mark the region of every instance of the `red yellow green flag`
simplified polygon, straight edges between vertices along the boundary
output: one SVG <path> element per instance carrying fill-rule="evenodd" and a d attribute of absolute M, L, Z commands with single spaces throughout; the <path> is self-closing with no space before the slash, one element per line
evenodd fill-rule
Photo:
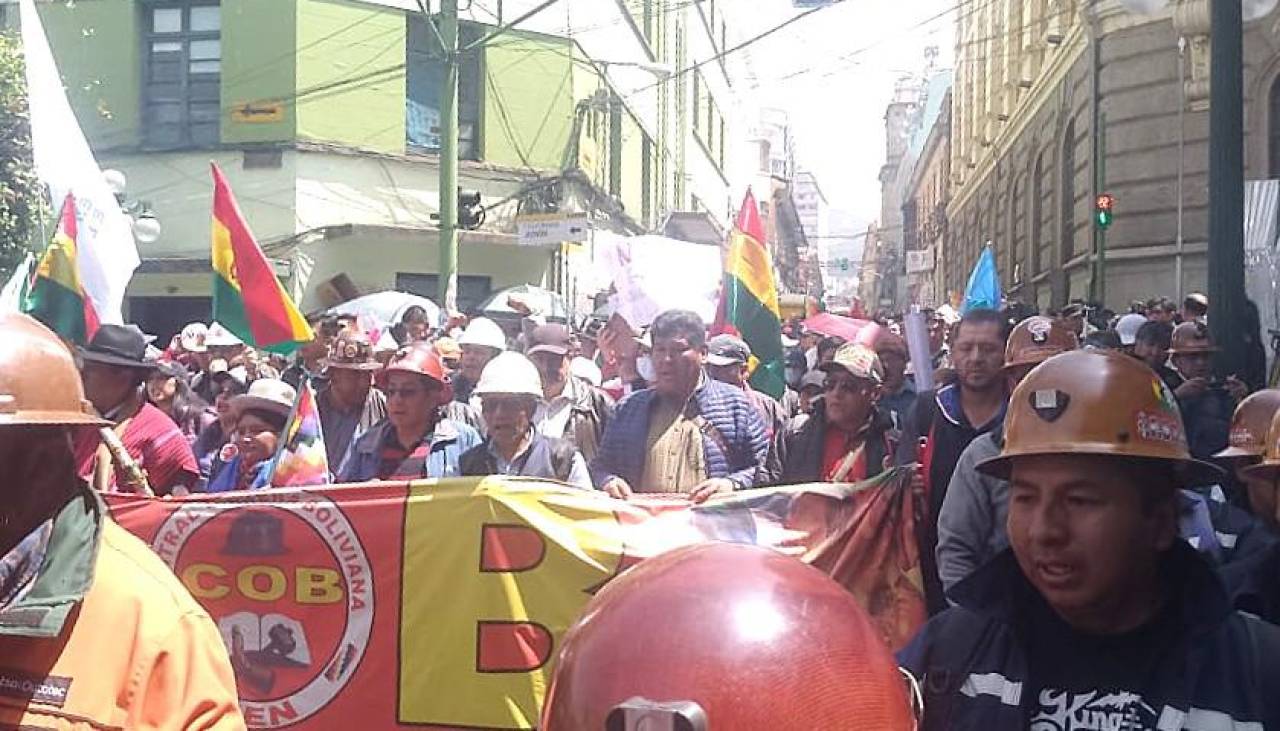
<path fill-rule="evenodd" d="M 785 393 L 784 356 L 781 340 L 781 314 L 770 254 L 765 247 L 765 239 L 757 204 L 752 192 L 748 189 L 731 233 L 726 257 L 716 331 L 735 333 L 749 345 L 755 365 L 750 381 L 753 388 L 780 399 Z"/>
<path fill-rule="evenodd" d="M 213 317 L 248 345 L 272 352 L 287 354 L 314 338 L 314 333 L 278 280 L 242 215 L 224 175 L 216 163 L 211 163 L 214 186 L 212 225 Z"/>
<path fill-rule="evenodd" d="M 90 299 L 86 297 L 80 280 L 77 263 L 77 229 L 75 197 L 69 193 L 64 200 L 56 232 L 41 258 L 22 305 L 22 310 L 39 320 L 66 340 L 81 345 L 85 345 L 99 327 L 99 319 Z"/>

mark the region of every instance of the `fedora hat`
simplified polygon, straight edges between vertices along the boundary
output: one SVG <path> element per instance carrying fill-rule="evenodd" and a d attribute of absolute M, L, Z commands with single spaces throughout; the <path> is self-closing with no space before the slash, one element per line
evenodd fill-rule
<path fill-rule="evenodd" d="M 247 393 L 236 396 L 230 401 L 230 407 L 237 415 L 248 409 L 258 409 L 279 414 L 287 418 L 291 414 L 296 396 L 296 391 L 292 386 L 282 380 L 265 378 L 256 380 L 250 385 Z"/>
<path fill-rule="evenodd" d="M 145 335 L 136 327 L 108 323 L 100 326 L 88 345 L 79 348 L 79 355 L 83 361 L 144 370 L 150 370 L 156 366 L 156 361 L 147 357 L 148 344 Z"/>

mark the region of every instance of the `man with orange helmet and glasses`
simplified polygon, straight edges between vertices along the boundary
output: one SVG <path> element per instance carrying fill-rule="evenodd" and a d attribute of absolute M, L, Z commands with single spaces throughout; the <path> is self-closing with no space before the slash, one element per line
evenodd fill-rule
<path fill-rule="evenodd" d="M 0 316 L 0 462 L 6 478 L 0 485 L 0 728 L 196 729 L 233 731 L 246 728 L 238 706 L 233 672 L 219 629 L 163 562 L 146 545 L 112 521 L 103 502 L 76 473 L 71 439 L 79 433 L 92 434 L 109 423 L 97 417 L 86 398 L 72 355 L 55 334 L 29 316 L 12 314 Z"/>
<path fill-rule="evenodd" d="M 1178 487 L 1215 479 L 1218 470 L 1191 457 L 1177 404 L 1167 386 L 1144 364 L 1119 352 L 1079 350 L 1054 356 L 1032 370 L 1010 396 L 1002 452 L 977 467 L 1010 482 L 1007 529 L 1011 546 L 954 588 L 949 596 L 958 604 L 930 621 L 898 658 L 923 683 L 925 714 L 922 729 L 1128 729 L 1280 728 L 1280 630 L 1235 611 L 1209 563 L 1178 537 Z"/>
<path fill-rule="evenodd" d="M 372 480 L 406 480 L 460 476 L 460 455 L 483 441 L 473 428 L 443 416 L 442 410 L 452 399 L 449 382 L 438 354 L 429 342 L 415 342 L 400 349 L 382 372 L 383 390 L 387 398 L 387 417 L 362 434 L 351 446 L 338 471 L 339 482 L 356 482 Z"/>
<path fill-rule="evenodd" d="M 961 453 L 942 504 L 938 522 L 938 543 L 936 553 L 938 572 L 944 588 L 948 590 L 1009 545 L 1004 525 L 1007 513 L 1008 483 L 1000 478 L 978 472 L 974 466 L 999 453 L 1003 439 L 1003 427 L 998 427 L 991 432 L 978 436 Z M 1077 349 L 1077 337 L 1058 321 L 1050 317 L 1034 316 L 1019 323 L 1011 332 L 1006 345 L 1004 370 L 1008 388 L 1011 392 L 1034 366 L 1055 355 Z"/>

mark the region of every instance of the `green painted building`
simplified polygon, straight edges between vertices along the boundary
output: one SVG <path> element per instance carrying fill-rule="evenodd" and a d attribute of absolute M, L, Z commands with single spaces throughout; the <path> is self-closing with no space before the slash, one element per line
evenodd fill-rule
<path fill-rule="evenodd" d="M 399 287 L 435 297 L 439 90 L 444 69 L 434 31 L 419 11 L 367 0 L 77 0 L 38 6 L 76 114 L 103 168 L 121 170 L 127 177 L 126 199 L 135 210 L 151 212 L 162 225 L 158 240 L 138 243 L 143 262 L 128 292 L 127 315 L 152 332 L 166 336 L 191 320 L 208 320 L 209 274 L 210 160 L 222 166 L 256 235 L 306 310 L 327 306 L 353 294 Z M 525 282 L 578 292 L 572 255 L 554 247 L 519 245 L 516 214 L 574 210 L 589 213 L 593 226 L 637 233 L 659 225 L 661 142 L 641 125 L 628 101 L 611 88 L 601 67 L 569 36 L 515 29 L 461 57 L 461 188 L 480 191 L 486 212 L 484 225 L 463 234 L 460 249 L 460 306 L 473 306 L 493 291 Z M 463 45 L 492 32 L 493 25 L 463 23 Z M 15 6 L 1 5 L 10 24 L 17 23 Z"/>

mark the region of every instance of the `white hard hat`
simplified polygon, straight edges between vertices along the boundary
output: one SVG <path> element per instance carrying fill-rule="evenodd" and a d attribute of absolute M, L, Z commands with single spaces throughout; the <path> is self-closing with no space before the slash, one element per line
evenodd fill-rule
<path fill-rule="evenodd" d="M 202 353 L 207 351 L 206 341 L 208 334 L 208 330 L 207 326 L 199 322 L 194 322 L 185 326 L 182 330 L 180 336 L 180 344 L 184 351 L 195 353 Z"/>
<path fill-rule="evenodd" d="M 1135 344 L 1138 330 L 1147 322 L 1147 318 L 1142 314 L 1127 314 L 1120 318 L 1115 327 L 1116 332 L 1122 345 L 1126 346 Z"/>
<path fill-rule="evenodd" d="M 532 362 L 522 354 L 514 352 L 503 352 L 490 361 L 483 370 L 480 379 L 472 393 L 482 396 L 486 394 L 502 394 L 527 395 L 540 399 L 544 396 L 540 374 Z"/>
<path fill-rule="evenodd" d="M 460 346 L 469 345 L 476 345 L 488 347 L 501 351 L 506 350 L 506 338 L 501 328 L 491 319 L 480 317 L 471 321 L 457 342 Z"/>
<path fill-rule="evenodd" d="M 214 322 L 208 329 L 205 341 L 206 346 L 218 347 L 219 346 L 229 346 L 242 345 L 243 341 L 232 333 L 220 323 Z"/>

